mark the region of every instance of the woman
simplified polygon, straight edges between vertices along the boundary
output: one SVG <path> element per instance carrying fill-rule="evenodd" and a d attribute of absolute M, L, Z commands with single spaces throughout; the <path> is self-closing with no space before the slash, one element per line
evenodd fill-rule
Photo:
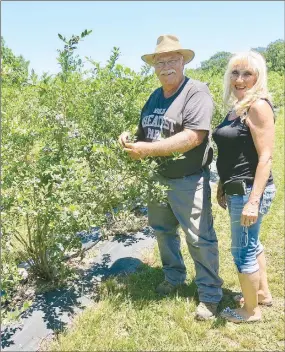
<path fill-rule="evenodd" d="M 244 53 L 239 53 L 230 58 L 224 79 L 224 103 L 232 108 L 225 119 L 213 132 L 213 138 L 218 148 L 217 168 L 220 179 L 217 195 L 219 205 L 224 209 L 228 208 L 230 214 L 232 242 L 231 250 L 238 272 L 238 276 L 242 292 L 240 300 L 244 303 L 242 307 L 235 309 L 226 308 L 220 315 L 226 319 L 236 323 L 257 321 L 261 319 L 259 304 L 272 305 L 272 298 L 268 286 L 266 270 L 266 263 L 262 244 L 260 243 L 259 236 L 260 227 L 263 215 L 267 212 L 275 194 L 275 188 L 271 171 L 272 155 L 274 140 L 274 116 L 267 89 L 267 74 L 265 61 L 259 53 L 252 51 Z"/>

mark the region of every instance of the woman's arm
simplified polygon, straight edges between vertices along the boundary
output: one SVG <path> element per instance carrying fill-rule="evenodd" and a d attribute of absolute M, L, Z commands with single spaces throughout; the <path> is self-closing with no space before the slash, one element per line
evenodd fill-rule
<path fill-rule="evenodd" d="M 244 207 L 241 219 L 241 224 L 244 226 L 249 226 L 257 221 L 260 200 L 269 177 L 272 163 L 272 155 L 274 143 L 274 136 L 275 130 L 273 113 L 271 108 L 267 102 L 263 100 L 259 100 L 252 105 L 248 113 L 247 124 L 250 130 L 258 156 L 258 163 L 251 193 L 248 202 Z"/>

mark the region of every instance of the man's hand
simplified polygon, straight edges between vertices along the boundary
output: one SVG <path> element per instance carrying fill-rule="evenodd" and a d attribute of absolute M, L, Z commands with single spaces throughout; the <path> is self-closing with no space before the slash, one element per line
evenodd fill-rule
<path fill-rule="evenodd" d="M 123 147 L 125 147 L 125 143 L 129 140 L 130 134 L 130 132 L 126 131 L 124 132 L 119 136 L 118 140 L 119 144 Z"/>
<path fill-rule="evenodd" d="M 148 156 L 150 151 L 150 147 L 152 143 L 148 142 L 141 142 L 131 143 L 125 142 L 124 145 L 124 149 L 129 155 L 132 159 L 137 160 L 142 159 Z"/>
<path fill-rule="evenodd" d="M 227 205 L 225 195 L 222 188 L 222 184 L 223 183 L 219 182 L 217 190 L 217 201 L 220 206 L 224 209 L 228 208 L 227 207 Z"/>

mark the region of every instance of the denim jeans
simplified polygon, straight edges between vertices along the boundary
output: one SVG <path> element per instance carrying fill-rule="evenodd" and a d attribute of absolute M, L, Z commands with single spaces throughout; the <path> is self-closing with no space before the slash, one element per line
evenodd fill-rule
<path fill-rule="evenodd" d="M 158 181 L 169 187 L 167 194 L 168 200 L 165 204 L 154 201 L 148 203 L 148 212 L 149 224 L 154 230 L 157 238 L 165 279 L 174 285 L 182 284 L 186 278 L 186 270 L 180 248 L 180 237 L 177 231 L 179 223 L 185 234 L 187 245 L 195 265 L 196 273 L 195 282 L 198 288 L 199 301 L 204 302 L 218 303 L 222 297 L 222 279 L 218 277 L 219 261 L 218 244 L 216 234 L 213 227 L 213 222 L 211 206 L 211 191 L 209 183 L 209 169 L 205 168 L 204 170 L 197 174 L 178 179 L 171 179 L 159 176 Z"/>
<path fill-rule="evenodd" d="M 230 216 L 231 226 L 231 235 L 232 237 L 231 252 L 233 256 L 235 265 L 236 265 L 239 272 L 248 274 L 256 272 L 259 268 L 257 257 L 263 250 L 263 247 L 259 239 L 259 233 L 263 215 L 267 213 L 274 197 L 276 189 L 274 184 L 273 184 L 266 187 L 261 199 L 258 218 L 256 223 L 248 227 L 243 226 L 240 224 L 242 211 L 249 198 L 252 187 L 248 187 L 246 195 L 242 196 L 238 195 L 226 196 L 227 203 Z"/>

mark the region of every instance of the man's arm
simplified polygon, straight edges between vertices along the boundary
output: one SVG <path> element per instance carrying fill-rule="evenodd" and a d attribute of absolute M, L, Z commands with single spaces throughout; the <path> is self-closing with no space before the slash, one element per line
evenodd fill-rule
<path fill-rule="evenodd" d="M 170 156 L 175 152 L 184 153 L 196 147 L 202 143 L 208 132 L 203 130 L 196 130 L 184 129 L 184 130 L 166 139 L 154 142 L 144 142 L 130 143 L 126 142 L 124 150 L 129 154 L 132 159 L 142 159 L 149 156 L 153 157 L 164 156 Z"/>

